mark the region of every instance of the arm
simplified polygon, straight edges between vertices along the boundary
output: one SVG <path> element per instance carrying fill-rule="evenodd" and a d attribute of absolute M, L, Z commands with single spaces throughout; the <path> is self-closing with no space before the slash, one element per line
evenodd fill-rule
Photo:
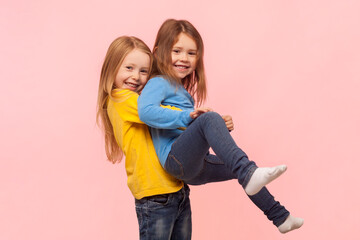
<path fill-rule="evenodd" d="M 129 90 L 121 90 L 114 93 L 113 94 L 114 101 L 110 100 L 112 105 L 113 105 L 116 110 L 117 114 L 120 115 L 123 120 L 123 121 L 144 124 L 140 119 L 138 114 L 137 103 L 139 95 L 136 93 Z"/>
<path fill-rule="evenodd" d="M 140 120 L 141 120 L 151 127 L 155 128 L 168 129 L 175 129 L 181 127 L 187 127 L 192 120 L 190 116 L 191 110 L 182 111 L 178 111 L 167 108 L 162 108 L 161 105 L 163 102 L 173 90 L 168 81 L 162 78 L 157 77 L 150 80 L 145 86 L 138 100 L 138 108 Z"/>
<path fill-rule="evenodd" d="M 194 111 L 190 113 L 190 117 L 193 119 L 195 119 L 201 115 L 202 114 L 210 111 L 214 111 L 211 108 L 207 107 L 200 107 L 202 108 L 198 108 L 194 110 Z"/>

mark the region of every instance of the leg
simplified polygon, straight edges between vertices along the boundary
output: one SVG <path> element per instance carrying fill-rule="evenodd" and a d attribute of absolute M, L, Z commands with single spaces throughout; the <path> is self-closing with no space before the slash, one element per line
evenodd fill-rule
<path fill-rule="evenodd" d="M 186 183 L 192 185 L 199 185 L 214 182 L 226 181 L 229 180 L 236 179 L 236 175 L 232 173 L 229 169 L 225 167 L 224 163 L 215 155 L 209 154 L 209 152 L 208 152 L 205 157 L 203 163 L 202 168 L 198 175 L 196 176 L 192 179 L 187 180 Z"/>
<path fill-rule="evenodd" d="M 232 173 L 236 175 L 239 182 L 243 187 L 248 195 L 252 195 L 257 193 L 264 186 L 279 176 L 286 170 L 286 166 L 280 166 L 273 168 L 262 168 L 258 169 L 254 162 L 249 160 L 247 156 L 236 144 L 229 133 L 221 116 L 214 112 L 208 112 L 198 117 L 177 139 L 173 144 L 170 152 L 164 167 L 169 173 L 178 178 L 187 181 L 199 175 L 203 167 L 203 162 L 210 146 L 219 158 L 223 161 L 225 165 Z"/>
<path fill-rule="evenodd" d="M 253 174 L 258 169 L 253 161 L 249 161 L 245 153 L 239 148 L 236 145 L 228 131 L 221 116 L 215 113 L 205 113 L 196 119 L 178 138 L 173 145 L 164 167 L 170 174 L 191 184 L 202 184 L 214 181 L 225 181 L 227 177 L 216 175 L 216 169 L 224 169 L 225 166 L 227 170 L 229 179 L 236 177 L 245 189 L 251 179 Z M 298 218 L 294 220 L 286 209 L 277 202 L 264 186 L 266 184 L 280 175 L 286 169 L 283 165 L 275 168 L 261 168 L 260 174 L 264 172 L 265 178 L 265 182 L 263 176 L 260 176 L 260 184 L 252 188 L 254 193 L 250 194 L 246 191 L 251 199 L 278 228 L 280 232 L 284 233 L 292 230 L 301 227 L 303 220 Z M 224 166 L 207 163 L 206 159 L 210 146 L 212 147 L 220 161 L 224 163 Z M 215 174 L 215 178 L 210 174 Z"/>
<path fill-rule="evenodd" d="M 192 230 L 191 211 L 189 195 L 190 191 L 189 187 L 185 184 L 185 185 L 181 192 L 181 195 L 178 195 L 180 204 L 177 218 L 175 222 L 171 237 L 171 240 L 191 240 Z"/>
<path fill-rule="evenodd" d="M 250 199 L 267 217 L 274 225 L 278 227 L 286 221 L 290 214 L 288 210 L 277 201 L 276 202 L 274 198 L 264 186 L 257 194 L 251 196 L 247 195 Z M 224 163 L 215 155 L 207 154 L 204 163 L 202 171 L 194 179 L 186 181 L 189 184 L 194 185 L 207 184 L 205 183 L 224 181 L 234 179 L 236 179 L 236 175 L 235 175 L 225 167 Z"/>
<path fill-rule="evenodd" d="M 257 194 L 251 196 L 247 195 L 250 199 L 258 208 L 262 210 L 269 220 L 273 222 L 274 225 L 278 227 L 279 226 L 283 223 L 284 223 L 287 218 L 290 214 L 289 211 L 286 210 L 284 206 L 282 206 L 277 200 L 276 202 L 274 198 L 267 189 L 268 188 L 263 187 Z"/>
<path fill-rule="evenodd" d="M 268 191 L 264 186 L 258 193 L 249 197 L 258 208 L 260 208 L 268 218 L 269 220 L 273 221 L 273 223 L 278 229 L 282 233 L 286 233 L 293 230 L 300 228 L 303 224 L 304 220 L 300 218 L 296 218 L 290 215 L 290 213 L 278 202 L 274 198 Z"/>
<path fill-rule="evenodd" d="M 238 179 L 239 183 L 245 187 L 256 168 L 255 163 L 249 160 L 246 154 L 237 146 L 229 133 L 223 120 L 220 115 L 210 112 L 201 115 L 181 134 L 173 144 L 170 152 L 164 166 L 167 171 L 174 176 L 185 181 L 193 179 L 199 175 L 203 168 L 204 164 L 204 160 L 211 146 L 219 159 L 223 162 L 225 167 Z"/>
<path fill-rule="evenodd" d="M 189 199 L 185 192 L 184 188 L 175 193 L 152 196 L 143 198 L 139 200 L 135 199 L 136 210 L 139 226 L 140 239 L 143 240 L 157 239 L 162 240 L 171 240 L 174 235 L 179 237 L 173 239 L 191 239 L 191 212 Z M 182 228 L 182 232 L 178 230 Z M 189 201 L 184 201 L 185 198 Z M 186 205 L 182 202 L 188 203 Z"/>

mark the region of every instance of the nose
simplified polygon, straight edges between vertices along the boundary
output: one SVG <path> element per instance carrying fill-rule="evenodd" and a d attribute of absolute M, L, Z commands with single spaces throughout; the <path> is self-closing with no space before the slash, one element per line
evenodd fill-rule
<path fill-rule="evenodd" d="M 183 61 L 187 61 L 188 60 L 188 56 L 186 52 L 183 52 L 180 57 L 181 60 Z"/>
<path fill-rule="evenodd" d="M 132 75 L 132 79 L 137 80 L 139 79 L 139 73 L 136 71 L 134 71 Z"/>

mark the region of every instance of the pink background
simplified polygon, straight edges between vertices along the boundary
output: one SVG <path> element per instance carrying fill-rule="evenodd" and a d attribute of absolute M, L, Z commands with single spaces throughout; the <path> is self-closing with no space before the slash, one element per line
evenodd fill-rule
<path fill-rule="evenodd" d="M 0 148 L 0 240 L 25 239 L 84 239 L 88 240 L 109 239 L 138 239 L 138 229 L 133 197 L 127 187 L 124 164 L 113 165 L 106 161 L 101 133 L 95 124 L 95 114 L 97 91 L 100 69 L 107 49 L 112 40 L 121 35 L 134 35 L 143 39 L 151 48 L 159 26 L 166 18 L 187 19 L 197 27 L 205 42 L 205 61 L 209 86 L 209 98 L 207 104 L 220 113 L 232 115 L 236 125 L 233 136 L 250 157 L 263 167 L 283 163 L 289 166 L 287 173 L 268 188 L 296 216 L 305 218 L 305 224 L 301 230 L 283 236 L 248 199 L 235 181 L 190 188 L 193 213 L 193 239 L 359 239 L 358 221 L 360 197 L 358 184 L 360 137 L 360 2 L 356 0 L 308 0 L 298 1 L 280 0 L 236 1 L 224 0 L 215 2 L 186 0 L 181 2 L 164 0 L 143 1 L 64 1 L 46 0 L 19 1 L 1 0 L 0 6 L 0 80 L 1 137 Z"/>

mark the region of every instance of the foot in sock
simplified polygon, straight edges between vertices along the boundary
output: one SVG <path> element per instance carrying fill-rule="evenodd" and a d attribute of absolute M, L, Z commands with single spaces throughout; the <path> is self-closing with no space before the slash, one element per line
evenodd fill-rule
<path fill-rule="evenodd" d="M 255 194 L 259 192 L 262 188 L 263 187 L 278 177 L 283 173 L 286 171 L 287 167 L 286 165 L 279 165 L 279 166 L 268 168 L 257 168 L 254 172 L 245 188 L 245 192 L 250 196 Z"/>
<path fill-rule="evenodd" d="M 278 227 L 278 230 L 283 234 L 288 232 L 299 228 L 303 225 L 304 221 L 304 219 L 300 218 L 296 218 L 290 215 L 289 216 L 285 221 L 285 222 Z"/>

